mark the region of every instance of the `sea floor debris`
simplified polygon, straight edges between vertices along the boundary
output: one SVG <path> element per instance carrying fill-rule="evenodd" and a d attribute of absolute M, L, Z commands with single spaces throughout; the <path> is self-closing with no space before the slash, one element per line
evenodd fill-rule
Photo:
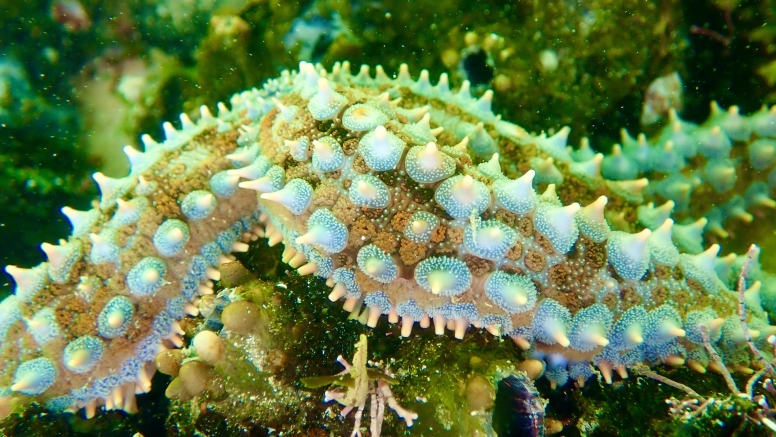
<path fill-rule="evenodd" d="M 367 337 L 362 334 L 357 344 L 352 366 L 340 355 L 336 359 L 345 369 L 334 377 L 328 378 L 306 378 L 301 381 L 307 387 L 316 388 L 327 380 L 331 379 L 333 384 L 346 387 L 345 391 L 334 389 L 325 391 L 325 402 L 335 401 L 344 406 L 339 413 L 344 417 L 354 410 L 354 428 L 351 436 L 361 437 L 361 422 L 368 400 L 370 404 L 370 423 L 369 427 L 370 435 L 376 437 L 380 437 L 386 405 L 405 421 L 408 427 L 412 426 L 414 421 L 418 418 L 417 414 L 402 407 L 395 398 L 390 388 L 390 384 L 394 383 L 391 375 L 386 369 L 374 368 L 367 368 L 367 364 L 375 365 L 368 360 Z"/>

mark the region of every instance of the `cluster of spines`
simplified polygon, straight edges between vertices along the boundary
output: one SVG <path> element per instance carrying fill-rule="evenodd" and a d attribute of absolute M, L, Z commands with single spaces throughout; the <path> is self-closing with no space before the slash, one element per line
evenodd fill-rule
<path fill-rule="evenodd" d="M 551 189 L 541 197 L 533 191 L 533 182 L 561 182 L 563 176 L 554 161 L 568 163 L 570 173 L 592 188 L 604 182 L 611 191 L 632 202 L 641 202 L 647 179 L 636 179 L 642 171 L 631 158 L 640 166 L 652 165 L 667 171 L 684 165 L 683 159 L 672 159 L 673 145 L 666 146 L 658 153 L 645 153 L 644 143 L 627 143 L 625 153 L 617 147 L 614 160 L 583 150 L 570 153 L 566 145 L 569 131 L 566 127 L 553 136 L 534 138 L 537 147 L 548 156 L 533 163 L 533 168 L 521 178 L 509 181 L 500 171 L 497 154 L 477 168 L 479 174 L 493 180 L 484 185 L 475 173 L 455 176 L 455 148 L 437 147 L 436 135 L 429 122 L 436 110 L 423 107 L 412 110 L 397 108 L 384 93 L 376 102 L 358 103 L 352 111 L 345 105 L 346 128 L 363 134 L 358 150 L 372 171 L 404 170 L 413 181 L 435 188 L 437 204 L 465 230 L 463 251 L 479 258 L 501 261 L 510 236 L 498 236 L 503 230 L 497 220 L 481 222 L 479 216 L 487 209 L 497 207 L 519 215 L 531 213 L 535 228 L 545 236 L 557 253 L 567 253 L 573 248 L 580 233 L 596 243 L 607 242 L 608 262 L 620 278 L 633 281 L 642 279 L 651 265 L 678 266 L 688 277 L 695 278 L 708 293 L 716 292 L 720 285 L 705 259 L 717 255 L 713 247 L 707 255 L 680 255 L 675 244 L 693 254 L 699 250 L 686 249 L 703 228 L 704 221 L 676 226 L 669 217 L 676 203 L 671 203 L 667 213 L 646 211 L 654 225 L 639 233 L 612 232 L 603 215 L 608 198 L 602 196 L 587 206 L 560 204 Z M 543 335 L 551 341 L 585 351 L 601 348 L 626 351 L 617 363 L 634 363 L 643 356 L 670 357 L 681 351 L 679 346 L 660 344 L 661 350 L 642 351 L 631 347 L 644 342 L 645 331 L 638 310 L 626 312 L 622 323 L 616 323 L 610 310 L 599 304 L 573 316 L 545 314 L 556 328 L 527 331 L 518 326 L 513 335 L 529 342 Z M 465 106 L 464 110 L 495 123 L 488 115 L 491 93 L 481 99 L 483 106 L 474 110 L 468 103 L 471 98 L 465 85 L 459 94 L 452 93 L 444 75 L 437 86 L 431 86 L 426 71 L 416 83 L 411 80 L 403 67 L 404 77 L 392 80 L 378 69 L 378 76 L 371 79 L 365 66 L 357 76 L 350 76 L 347 65 L 337 65 L 329 79 L 347 85 L 395 84 L 427 97 L 454 101 Z M 471 273 L 467 265 L 454 257 L 428 257 L 413 267 L 416 283 L 433 294 L 451 296 L 461 293 Z M 400 112 L 411 120 L 400 130 L 415 143 L 427 143 L 408 148 L 402 165 L 401 152 L 405 147 L 398 138 L 394 147 L 385 141 L 382 148 L 373 145 L 376 137 L 384 139 L 392 134 L 384 117 L 392 111 Z M 424 210 L 413 214 L 401 234 L 412 242 L 429 243 L 430 231 L 439 226 L 437 217 Z M 424 315 L 435 320 L 467 320 L 476 325 L 509 325 L 496 314 L 475 316 L 476 311 L 460 316 L 451 308 L 428 309 Z M 361 293 L 353 276 L 352 267 L 344 270 L 351 276 L 333 279 L 332 301 L 346 296 L 346 307 L 352 311 Z M 728 147 L 716 130 L 709 130 L 701 152 L 717 160 Z M 385 293 L 371 293 L 370 323 L 386 310 Z M 471 141 L 482 132 L 481 125 L 474 128 L 462 143 L 482 152 L 471 142 L 487 145 L 487 141 Z M 618 168 L 636 168 L 626 177 L 607 177 L 610 170 Z M 500 125 L 502 135 L 521 136 L 518 128 Z M 371 257 L 378 264 L 397 260 L 381 251 L 379 257 Z M 386 165 L 379 164 L 373 155 L 380 150 L 385 154 L 379 158 L 391 157 Z M 367 208 L 380 206 L 367 204 L 351 194 L 353 203 Z M 584 366 L 575 365 L 575 376 L 589 375 Z M 649 339 L 654 337 L 653 325 L 644 321 Z M 606 367 L 610 353 L 595 360 Z M 356 125 L 353 114 L 370 123 Z M 660 326 L 673 325 L 656 314 Z M 315 95 L 313 81 L 307 80 L 310 95 Z M 556 310 L 547 298 L 537 302 Z M 315 69 L 307 67 L 304 74 L 315 77 Z M 413 302 L 414 322 L 421 315 Z M 297 215 L 307 213 L 305 208 L 291 212 Z M 685 141 L 678 148 L 685 151 L 689 146 Z M 389 322 L 397 317 L 388 310 Z M 456 135 L 465 130 L 466 126 L 455 129 Z M 480 230 L 480 245 L 474 235 Z M 364 271 L 364 263 L 353 267 Z M 635 317 L 640 323 L 628 322 Z M 277 223 L 272 226 L 282 233 Z M 367 250 L 379 250 L 372 245 Z"/>
<path fill-rule="evenodd" d="M 732 332 L 725 332 L 725 326 L 740 328 L 740 323 L 732 317 L 727 319 L 719 318 L 713 310 L 707 309 L 689 312 L 685 318 L 684 325 L 676 309 L 666 304 L 649 311 L 640 306 L 633 307 L 622 314 L 616 323 L 612 324 L 612 313 L 601 304 L 596 304 L 579 311 L 573 318 L 554 302 L 549 302 L 540 307 L 545 322 L 537 332 L 536 322 L 530 336 L 523 332 L 512 332 L 513 338 L 540 338 L 544 335 L 547 341 L 555 340 L 561 345 L 568 340 L 569 347 L 582 351 L 598 350 L 592 360 L 607 382 L 611 383 L 614 369 L 622 378 L 627 378 L 627 368 L 645 362 L 651 365 L 662 363 L 673 365 L 687 364 L 692 369 L 703 373 L 710 364 L 700 332 L 702 326 L 706 329 L 709 341 L 713 344 L 723 339 L 719 344 L 729 351 L 739 350 L 744 340 L 741 334 L 737 339 Z M 552 380 L 567 368 L 572 374 L 581 362 L 567 362 L 561 355 L 553 354 L 551 369 L 555 369 L 547 377 Z M 582 378 L 581 384 L 592 375 L 585 371 L 572 379 Z M 560 378 L 554 381 L 558 385 L 564 385 L 564 381 Z M 686 338 L 689 343 L 682 344 L 677 340 Z M 694 345 L 690 350 L 685 344 Z"/>
<path fill-rule="evenodd" d="M 736 219 L 749 223 L 752 219 L 751 211 L 760 207 L 772 208 L 776 205 L 769 195 L 776 182 L 776 170 L 772 169 L 776 152 L 776 110 L 764 108 L 760 111 L 747 117 L 740 114 L 737 106 L 732 106 L 725 112 L 716 103 L 712 101 L 710 117 L 701 126 L 681 120 L 672 110 L 667 124 L 652 142 L 641 134 L 636 140 L 623 131 L 622 146 L 616 145 L 611 153 L 603 159 L 601 170 L 604 177 L 615 180 L 634 179 L 640 175 L 664 175 L 663 179 L 650 184 L 647 191 L 674 202 L 678 211 L 688 211 L 693 194 L 701 184 L 707 184 L 712 191 L 727 196 L 726 200 L 716 202 L 714 207 L 703 213 L 709 221 L 703 232 L 715 234 L 724 238 L 728 235 L 724 225 L 727 221 Z M 754 178 L 743 196 L 732 191 L 736 187 L 739 174 L 736 154 L 732 153 L 735 141 L 747 143 L 743 157 L 752 168 L 762 175 Z M 700 177 L 682 174 L 682 170 L 700 157 L 704 163 L 697 173 Z"/>
<path fill-rule="evenodd" d="M 87 418 L 93 416 L 99 401 L 108 409 L 120 408 L 135 412 L 134 391 L 144 392 L 150 390 L 147 362 L 153 360 L 163 340 L 180 347 L 182 332 L 176 321 L 186 315 L 197 315 L 197 309 L 190 303 L 198 293 L 212 293 L 201 273 L 202 266 L 192 258 L 192 274 L 181 279 L 181 296 L 170 298 L 167 307 L 154 318 L 153 332 L 141 339 L 135 347 L 136 357 L 130 355 L 123 363 L 109 365 L 119 373 L 95 380 L 93 384 L 73 389 L 70 394 L 50 397 L 48 391 L 65 372 L 84 373 L 93 371 L 100 363 L 107 347 L 104 340 L 123 336 L 134 315 L 134 299 L 154 295 L 167 283 L 168 267 L 165 258 L 180 255 L 190 236 L 186 221 L 169 219 L 157 228 L 153 241 L 158 256 L 148 256 L 127 267 L 126 282 L 128 296 L 115 296 L 106 303 L 96 320 L 97 336 L 80 336 L 63 347 L 61 365 L 44 356 L 24 361 L 16 367 L 9 392 L 48 397 L 46 404 L 53 412 L 86 407 Z M 166 140 L 159 144 L 148 135 L 142 137 L 145 153 L 130 147 L 124 148 L 132 168 L 128 177 L 115 179 L 99 173 L 93 175 L 100 191 L 99 209 L 80 211 L 67 207 L 61 210 L 72 226 L 71 237 L 57 245 L 44 243 L 41 247 L 48 261 L 30 270 L 7 265 L 6 270 L 16 281 L 16 293 L 0 303 L 3 322 L 0 327 L 3 338 L 13 324 L 23 319 L 20 309 L 27 304 L 50 283 L 72 283 L 71 271 L 84 258 L 91 264 L 113 263 L 119 269 L 121 253 L 129 249 L 116 244 L 116 230 L 136 223 L 150 206 L 147 196 L 154 194 L 158 187 L 157 181 L 148 181 L 142 174 L 163 158 L 165 152 L 177 150 L 206 129 L 213 127 L 219 132 L 230 130 L 238 107 L 247 106 L 257 96 L 233 99 L 235 113 L 219 103 L 219 118 L 213 117 L 207 107 L 202 107 L 200 121 L 195 124 L 185 115 L 181 115 L 182 129 L 178 130 L 168 123 L 164 125 Z M 245 232 L 250 233 L 258 219 L 258 213 L 237 223 L 219 236 L 229 247 L 211 242 L 202 247 L 200 260 L 207 260 L 206 276 L 211 279 L 219 273 L 213 268 L 225 260 L 224 254 L 248 247 L 236 240 Z M 44 307 L 25 321 L 31 337 L 40 346 L 62 338 L 62 331 L 51 308 Z M 216 211 L 217 198 L 207 190 L 189 192 L 181 201 L 181 211 L 188 220 L 204 220 Z M 211 188 L 218 197 L 229 198 L 235 193 L 239 179 L 245 172 L 223 171 L 210 178 Z M 74 292 L 88 301 L 97 289 L 105 285 L 96 277 L 82 277 Z M 248 172 L 262 172 L 265 158 L 255 157 L 259 161 Z M 91 245 L 86 254 L 82 238 L 88 238 Z M 266 113 L 270 107 L 253 108 L 256 113 Z M 102 230 L 98 233 L 88 233 L 98 224 Z M 126 199 L 131 192 L 135 197 Z"/>

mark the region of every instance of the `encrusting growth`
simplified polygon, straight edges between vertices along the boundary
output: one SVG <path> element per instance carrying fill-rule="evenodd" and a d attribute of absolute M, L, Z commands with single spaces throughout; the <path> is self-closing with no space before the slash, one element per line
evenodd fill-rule
<path fill-rule="evenodd" d="M 473 99 L 467 82 L 454 94 L 444 74 L 433 87 L 425 70 L 415 82 L 404 65 L 398 78 L 370 74 L 366 65 L 354 76 L 347 61 L 328 71 L 307 62 L 258 88 L 237 94 L 213 116 L 206 106 L 196 124 L 183 114 L 181 130 L 165 123 L 165 142 L 143 137 L 145 151 L 125 149 L 133 169 L 127 177 L 115 179 L 94 174 L 102 197 L 92 211 L 62 210 L 74 228 L 69 239 L 41 246 L 48 261 L 30 269 L 5 267 L 16 283 L 16 293 L 0 303 L 2 403 L 18 395 L 35 396 L 55 411 L 84 408 L 90 417 L 97 407 L 134 409 L 134 393 L 148 390 L 157 352 L 182 345 L 179 322 L 221 277 L 217 267 L 260 236 L 284 247 L 283 260 L 301 275 L 313 275 L 328 282 L 331 301 L 344 300 L 344 308 L 372 327 L 384 316 L 408 337 L 414 325 L 462 338 L 471 327 L 506 336 L 548 363 L 546 377 L 560 386 L 570 378 L 581 383 L 593 375 L 592 362 L 607 381 L 642 363 L 683 364 L 702 372 L 711 364 L 698 336 L 702 325 L 731 364 L 746 341 L 737 326 L 736 294 L 730 290 L 734 258 L 718 258 L 718 244 L 705 249 L 698 242 L 704 231 L 723 235 L 726 220 L 750 217 L 752 208 L 776 206 L 770 195 L 774 177 L 762 178 L 735 192 L 743 183 L 734 166 L 740 142 L 747 142 L 743 155 L 754 168 L 767 173 L 776 159 L 776 111 L 766 110 L 746 118 L 735 110 L 715 112 L 707 124 L 695 127 L 674 115 L 655 143 L 624 134 L 622 145 L 605 157 L 585 147 L 573 152 L 567 145 L 568 127 L 552 135 L 533 135 L 491 112 L 492 91 Z M 693 191 L 702 184 L 722 200 L 700 220 L 676 224 L 670 215 L 689 209 Z M 746 322 L 760 341 L 775 332 L 758 302 L 757 288 L 751 291 Z M 194 342 L 215 363 L 222 353 L 219 341 L 201 333 Z M 704 167 L 703 180 L 697 181 L 679 171 L 695 162 Z M 378 383 L 374 393 L 396 410 L 386 386 Z M 366 391 L 346 401 L 347 406 L 363 408 Z M 182 374 L 198 375 L 193 366 Z"/>

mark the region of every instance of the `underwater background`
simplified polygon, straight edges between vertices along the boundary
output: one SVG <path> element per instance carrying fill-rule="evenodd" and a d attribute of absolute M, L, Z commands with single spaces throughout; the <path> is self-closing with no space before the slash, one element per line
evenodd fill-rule
<path fill-rule="evenodd" d="M 697 0 L 399 1 L 94 0 L 0 1 L 0 265 L 32 266 L 46 259 L 38 244 L 57 241 L 70 233 L 70 224 L 59 211 L 64 205 L 87 211 L 99 193 L 91 174 L 121 177 L 131 168 L 122 148 L 128 144 L 142 150 L 141 134 L 164 139 L 163 122 L 231 98 L 233 94 L 256 87 L 305 61 L 331 69 L 335 62 L 348 60 L 356 72 L 361 64 L 380 65 L 392 76 L 406 63 L 414 77 L 425 68 L 433 79 L 446 72 L 455 88 L 467 79 L 475 96 L 494 89 L 493 112 L 531 132 L 555 132 L 570 126 L 569 144 L 576 146 L 586 137 L 594 151 L 608 154 L 621 139 L 621 129 L 654 136 L 665 126 L 671 107 L 686 121 L 700 124 L 709 117 L 711 100 L 749 115 L 776 100 L 776 1 Z M 137 414 L 105 410 L 87 420 L 82 413 L 50 413 L 41 405 L 24 403 L 0 423 L 0 434 L 10 436 L 76 435 L 80 436 L 233 435 L 349 435 L 353 425 L 323 401 L 323 389 L 308 387 L 301 379 L 340 372 L 336 356 L 352 357 L 361 333 L 369 333 L 369 356 L 404 371 L 394 391 L 421 419 L 412 429 L 386 409 L 382 435 L 486 435 L 500 429 L 499 435 L 538 435 L 511 410 L 526 399 L 495 383 L 496 368 L 525 357 L 515 344 L 476 331 L 460 341 L 426 332 L 408 342 L 385 322 L 372 329 L 346 317 L 328 300 L 323 281 L 288 273 L 280 248 L 258 243 L 237 257 L 243 267 L 216 284 L 216 290 L 239 286 L 261 310 L 261 327 L 249 330 L 263 346 L 265 366 L 258 379 L 249 358 L 238 358 L 218 371 L 230 384 L 190 396 L 175 391 L 171 376 L 157 371 L 149 393 L 137 396 Z M 557 387 L 545 378 L 535 380 L 537 398 L 548 400 L 544 433 L 565 436 L 668 435 L 737 436 L 774 434 L 751 419 L 755 405 L 733 397 L 719 372 L 697 373 L 687 367 L 659 366 L 652 371 L 687 385 L 700 394 L 728 400 L 722 406 L 687 420 L 669 412 L 668 397 L 683 397 L 683 392 L 638 374 L 611 384 L 593 380 L 581 387 L 571 383 Z M 753 242 L 762 247 L 761 268 L 775 271 L 774 213 L 772 208 L 730 228 L 720 254 L 744 253 Z M 218 329 L 218 323 L 201 316 L 180 321 L 187 345 L 200 328 Z M 2 296 L 14 292 L 12 277 L 0 271 Z M 419 366 L 437 369 L 435 377 L 411 379 Z M 438 404 L 417 401 L 429 390 L 437 392 Z M 749 375 L 733 372 L 741 387 Z M 278 285 L 297 293 L 279 295 Z"/>

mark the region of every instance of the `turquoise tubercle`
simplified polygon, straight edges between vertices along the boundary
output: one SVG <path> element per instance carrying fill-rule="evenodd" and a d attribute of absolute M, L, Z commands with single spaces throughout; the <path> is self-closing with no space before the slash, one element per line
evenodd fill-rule
<path fill-rule="evenodd" d="M 538 199 L 532 184 L 535 174 L 534 170 L 530 170 L 516 180 L 502 179 L 496 180 L 493 184 L 493 192 L 496 200 L 500 206 L 509 211 L 520 214 L 524 214 L 532 210 L 536 207 Z"/>
<path fill-rule="evenodd" d="M 379 179 L 370 175 L 358 175 L 352 179 L 350 188 L 348 192 L 350 200 L 356 206 L 379 209 L 387 207 L 391 201 L 390 193 L 387 186 Z"/>
<path fill-rule="evenodd" d="M 346 109 L 342 117 L 342 124 L 348 129 L 354 131 L 368 131 L 386 123 L 389 119 L 383 112 L 378 109 L 366 104 L 358 104 L 350 106 Z"/>
<path fill-rule="evenodd" d="M 471 273 L 465 263 L 454 258 L 446 257 L 430 257 L 420 262 L 415 269 L 415 280 L 420 286 L 434 295 L 449 296 L 453 296 L 458 295 L 466 291 L 471 284 L 472 278 Z"/>
<path fill-rule="evenodd" d="M 230 174 L 226 171 L 221 171 L 210 177 L 210 189 L 217 195 L 223 197 L 231 197 L 237 189 L 237 185 L 240 181 L 240 176 Z"/>
<path fill-rule="evenodd" d="M 72 228 L 71 235 L 76 237 L 83 235 L 93 226 L 100 216 L 99 211 L 93 209 L 86 211 L 79 211 L 66 206 L 61 209 L 62 214 L 66 216 Z"/>
<path fill-rule="evenodd" d="M 415 142 L 422 143 L 436 142 L 436 136 L 442 132 L 444 128 L 441 127 L 433 129 L 430 126 L 430 114 L 426 114 L 419 121 L 405 125 L 403 129 L 403 132 L 410 136 Z"/>
<path fill-rule="evenodd" d="M 312 163 L 315 170 L 325 173 L 332 172 L 340 169 L 345 162 L 345 158 L 341 146 L 336 139 L 326 136 L 312 142 L 313 150 L 312 159 Z"/>
<path fill-rule="evenodd" d="M 410 218 L 403 232 L 404 236 L 411 241 L 417 243 L 427 243 L 430 239 L 435 230 L 439 227 L 440 221 L 438 217 L 433 214 L 424 211 L 420 211 L 413 214 Z"/>
<path fill-rule="evenodd" d="M 374 171 L 389 171 L 394 169 L 398 165 L 406 144 L 393 133 L 387 130 L 382 124 L 378 124 L 374 129 L 364 135 L 359 141 L 358 151 L 363 158 L 365 163 Z"/>
<path fill-rule="evenodd" d="M 51 360 L 41 357 L 26 361 L 21 363 L 15 372 L 11 390 L 30 396 L 40 395 L 53 385 L 60 374 L 55 364 Z"/>
<path fill-rule="evenodd" d="M 302 162 L 307 161 L 309 158 L 308 153 L 309 155 L 310 142 L 309 137 L 303 136 L 293 140 L 284 140 L 284 143 L 289 152 L 289 153 L 294 160 Z"/>
<path fill-rule="evenodd" d="M 276 165 L 271 167 L 264 175 L 257 179 L 250 181 L 239 182 L 238 187 L 253 190 L 260 192 L 272 192 L 277 191 L 283 188 L 285 181 L 285 172 L 282 167 Z"/>
<path fill-rule="evenodd" d="M 650 235 L 648 241 L 649 252 L 651 259 L 656 265 L 669 266 L 675 266 L 679 261 L 680 253 L 672 241 L 674 222 L 670 218 L 666 218 L 663 223 L 654 230 Z"/>
<path fill-rule="evenodd" d="M 307 232 L 295 239 L 296 244 L 313 244 L 317 245 L 329 253 L 337 253 L 343 250 L 347 244 L 348 236 L 348 232 L 347 227 L 343 224 L 327 209 L 318 209 L 309 218 L 307 224 Z"/>
<path fill-rule="evenodd" d="M 637 217 L 639 222 L 646 227 L 653 230 L 664 223 L 666 219 L 669 219 L 674 209 L 675 203 L 669 200 L 664 203 L 656 207 L 653 201 L 645 205 L 640 205 L 637 209 Z"/>
<path fill-rule="evenodd" d="M 386 284 L 394 280 L 398 277 L 399 271 L 398 266 L 392 257 L 374 245 L 370 244 L 363 247 L 358 251 L 357 262 L 359 269 L 371 278 L 380 283 Z"/>
<path fill-rule="evenodd" d="M 263 193 L 259 196 L 264 199 L 282 204 L 285 207 L 292 213 L 296 215 L 302 214 L 309 206 L 312 200 L 313 190 L 309 183 L 301 179 L 292 179 L 280 190 L 270 193 Z"/>
<path fill-rule="evenodd" d="M 164 222 L 158 227 L 153 239 L 154 245 L 160 254 L 167 257 L 172 257 L 179 253 L 190 239 L 190 232 L 188 226 L 185 222 L 175 219 L 169 219 Z"/>
<path fill-rule="evenodd" d="M 42 264 L 30 269 L 26 269 L 11 265 L 5 267 L 5 271 L 14 279 L 15 284 L 15 289 L 14 294 L 17 299 L 22 302 L 29 302 L 49 281 L 47 264 Z"/>
<path fill-rule="evenodd" d="M 622 148 L 618 143 L 613 146 L 612 152 L 605 156 L 601 163 L 601 173 L 605 178 L 613 180 L 630 180 L 634 179 L 638 176 L 640 169 L 637 163 L 623 153 Z"/>
<path fill-rule="evenodd" d="M 41 250 L 46 254 L 48 263 L 48 274 L 50 279 L 56 283 L 64 283 L 68 281 L 70 276 L 71 271 L 74 265 L 81 256 L 83 246 L 80 240 L 73 239 L 69 241 L 60 240 L 60 244 L 56 245 L 45 243 L 41 244 Z"/>
<path fill-rule="evenodd" d="M 100 336 L 110 339 L 118 337 L 123 335 L 128 327 L 135 310 L 134 305 L 129 299 L 123 296 L 116 296 L 106 303 L 99 315 L 97 319 L 97 329 Z"/>
<path fill-rule="evenodd" d="M 725 318 L 720 318 L 714 310 L 708 309 L 691 311 L 686 317 L 683 328 L 686 334 L 686 338 L 690 341 L 698 345 L 703 345 L 703 337 L 701 331 L 702 327 L 706 328 L 709 341 L 714 342 L 718 341 L 722 334 L 720 329 L 725 321 Z"/>
<path fill-rule="evenodd" d="M 683 337 L 687 334 L 682 328 L 681 318 L 675 308 L 668 304 L 665 304 L 649 312 L 643 326 L 645 344 L 653 346 L 660 345 L 670 341 L 677 337 Z"/>
<path fill-rule="evenodd" d="M 616 231 L 611 233 L 610 237 L 607 243 L 607 250 L 609 257 L 609 264 L 612 265 L 619 275 L 625 279 L 637 280 L 642 278 L 646 272 L 649 265 L 649 252 L 647 244 L 651 235 L 651 231 L 648 228 L 636 234 L 632 234 Z"/>
<path fill-rule="evenodd" d="M 484 287 L 485 291 L 489 298 L 505 311 L 510 314 L 518 314 L 531 310 L 536 304 L 538 295 L 535 284 L 526 275 L 510 274 L 501 271 L 495 271 L 489 275 Z"/>
<path fill-rule="evenodd" d="M 607 307 L 601 304 L 595 304 L 581 310 L 575 314 L 571 325 L 569 337 L 570 347 L 580 351 L 591 351 L 598 347 L 607 347 L 610 343 L 609 338 L 613 322 L 613 314 Z"/>
<path fill-rule="evenodd" d="M 491 194 L 486 185 L 479 181 L 475 180 L 469 175 L 464 176 L 458 175 L 447 179 L 438 186 L 435 193 L 435 199 L 450 216 L 456 219 L 468 218 L 472 213 L 479 215 L 491 204 Z"/>
<path fill-rule="evenodd" d="M 466 226 L 464 230 L 464 247 L 471 253 L 480 258 L 495 261 L 503 259 L 508 251 L 512 248 L 517 241 L 517 232 L 508 226 L 496 220 L 488 220 L 481 222 L 473 222 Z"/>
<path fill-rule="evenodd" d="M 643 306 L 634 306 L 624 312 L 614 325 L 609 340 L 609 348 L 619 351 L 624 351 L 631 350 L 643 344 L 644 340 L 644 329 L 646 325 L 648 313 Z"/>
<path fill-rule="evenodd" d="M 100 359 L 105 350 L 105 346 L 102 340 L 93 336 L 84 336 L 76 339 L 67 344 L 62 355 L 62 360 L 66 368 L 70 371 L 80 374 L 86 373 L 94 367 Z"/>
<path fill-rule="evenodd" d="M 264 176 L 272 165 L 268 159 L 264 156 L 258 156 L 253 162 L 248 165 L 239 168 L 226 170 L 227 174 L 250 180 L 253 180 Z"/>
<path fill-rule="evenodd" d="M 311 98 L 308 104 L 308 108 L 313 117 L 317 120 L 327 120 L 332 118 L 337 115 L 347 102 L 346 98 L 332 89 L 331 85 L 326 78 L 319 78 L 317 83 L 318 87 L 317 93 Z"/>
<path fill-rule="evenodd" d="M 164 276 L 166 275 L 167 269 L 164 263 L 161 259 L 154 257 L 146 257 L 133 266 L 128 273 L 126 278 L 127 284 L 131 292 L 137 296 L 143 296 L 152 295 L 158 291 L 164 284 Z"/>
<path fill-rule="evenodd" d="M 405 159 L 405 169 L 410 177 L 417 182 L 422 183 L 432 183 L 451 177 L 455 170 L 455 164 L 452 158 L 443 152 L 440 151 L 435 142 L 430 142 L 423 146 L 413 146 L 408 152 Z"/>
<path fill-rule="evenodd" d="M 140 196 L 127 201 L 120 199 L 117 200 L 117 208 L 109 223 L 110 226 L 116 228 L 129 225 L 136 222 L 142 215 L 145 212 L 149 205 L 148 199 L 144 196 Z"/>
<path fill-rule="evenodd" d="M 608 239 L 611 230 L 604 216 L 604 210 L 609 198 L 605 196 L 601 196 L 586 206 L 581 208 L 577 213 L 575 217 L 580 233 L 586 236 L 596 243 L 602 242 Z"/>
<path fill-rule="evenodd" d="M 533 315 L 532 326 L 532 331 L 534 338 L 549 345 L 558 344 L 563 347 L 567 347 L 571 344 L 568 335 L 572 320 L 572 317 L 568 309 L 553 299 L 542 299 Z"/>
<path fill-rule="evenodd" d="M 39 346 L 43 346 L 53 340 L 61 338 L 62 333 L 54 312 L 51 308 L 44 308 L 39 311 L 30 319 L 26 320 L 29 331 L 35 341 Z"/>
<path fill-rule="evenodd" d="M 579 228 L 575 219 L 577 213 L 582 208 L 577 202 L 566 206 L 557 206 L 547 203 L 540 203 L 535 214 L 534 221 L 536 230 L 542 233 L 551 243 L 555 250 L 561 253 L 565 253 L 569 252 L 576 241 L 579 234 Z"/>
<path fill-rule="evenodd" d="M 531 167 L 535 172 L 535 181 L 538 183 L 554 184 L 558 185 L 564 182 L 564 178 L 563 173 L 558 169 L 553 158 L 549 157 L 543 159 L 534 157 L 536 158 L 531 158 L 530 163 Z"/>

